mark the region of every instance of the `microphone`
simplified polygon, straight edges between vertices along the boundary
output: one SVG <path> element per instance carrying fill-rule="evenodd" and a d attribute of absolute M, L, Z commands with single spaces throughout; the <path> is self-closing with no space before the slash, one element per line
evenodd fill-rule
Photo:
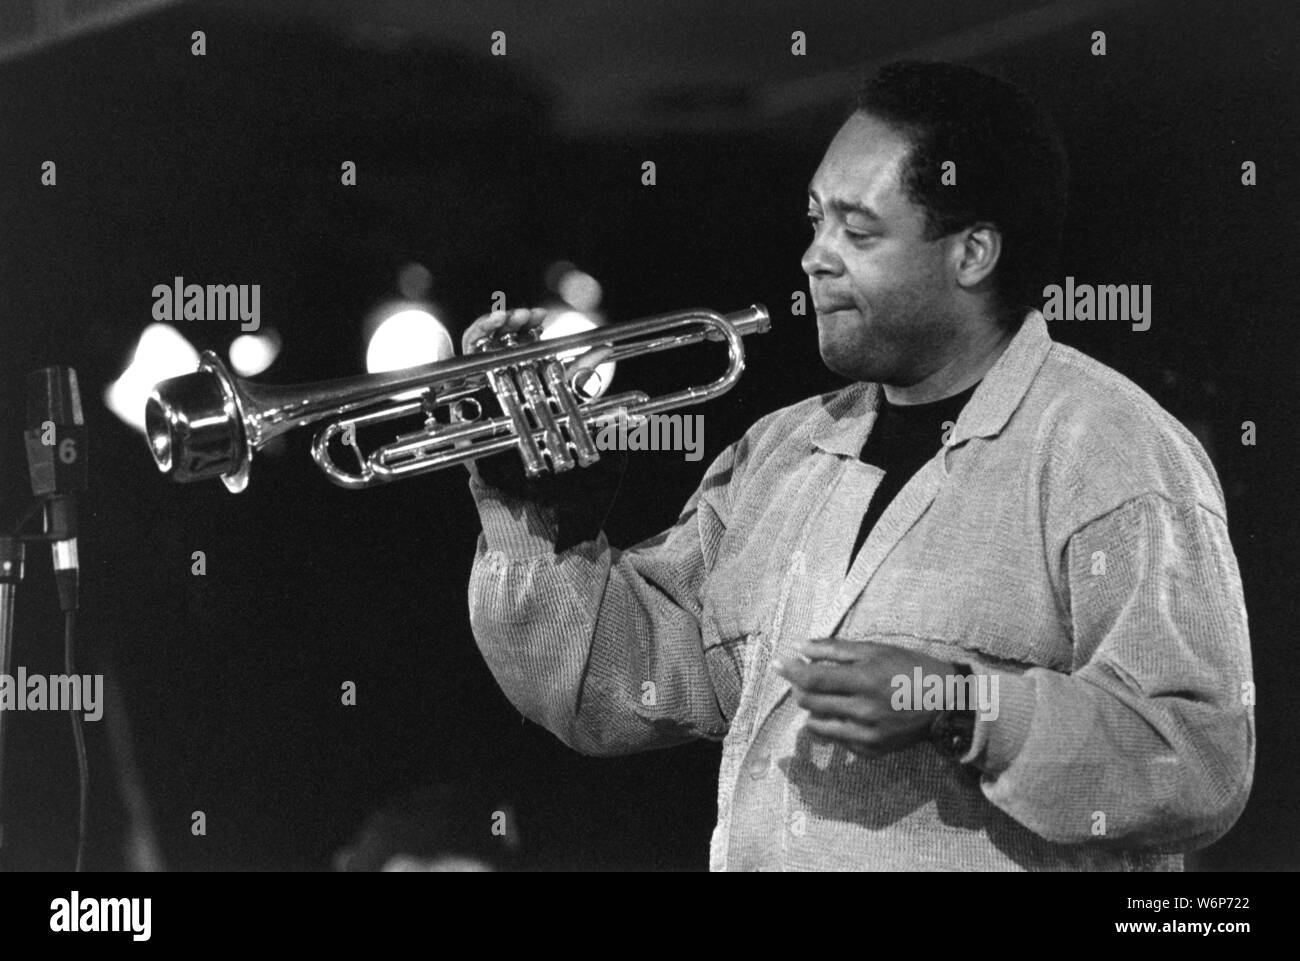
<path fill-rule="evenodd" d="M 54 567 L 61 608 L 65 613 L 77 609 L 78 577 L 76 493 L 87 488 L 86 436 L 80 394 L 75 370 L 67 367 L 46 367 L 29 373 L 27 380 L 27 428 L 24 433 L 29 471 L 33 494 L 44 503 L 45 537 L 51 541 Z"/>

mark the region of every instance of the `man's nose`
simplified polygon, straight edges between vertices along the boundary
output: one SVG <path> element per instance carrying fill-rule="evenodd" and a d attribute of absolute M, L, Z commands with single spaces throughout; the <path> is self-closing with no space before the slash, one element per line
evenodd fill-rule
<path fill-rule="evenodd" d="M 801 259 L 802 270 L 809 276 L 828 275 L 834 275 L 841 271 L 843 266 L 841 259 L 831 251 L 818 239 L 814 238 L 804 253 Z"/>

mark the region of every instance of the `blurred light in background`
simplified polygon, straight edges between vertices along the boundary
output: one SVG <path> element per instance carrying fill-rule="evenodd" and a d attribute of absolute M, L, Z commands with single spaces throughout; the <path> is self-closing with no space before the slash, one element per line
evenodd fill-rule
<path fill-rule="evenodd" d="M 142 333 L 131 362 L 121 376 L 106 388 L 104 399 L 107 407 L 124 422 L 143 433 L 145 404 L 151 391 L 157 383 L 168 378 L 192 372 L 198 367 L 199 353 L 173 326 L 155 323 L 146 327 Z"/>
<path fill-rule="evenodd" d="M 545 285 L 574 310 L 553 310 L 544 323 L 541 339 L 548 340 L 594 329 L 603 323 L 603 317 L 597 312 L 603 293 L 600 283 L 591 275 L 577 268 L 572 262 L 562 260 L 551 263 L 545 274 Z M 594 369 L 595 376 L 585 381 L 577 390 L 590 399 L 602 396 L 607 390 L 613 378 L 616 364 L 603 362 Z M 559 356 L 566 361 L 578 355 L 580 351 L 567 351 Z"/>
<path fill-rule="evenodd" d="M 551 313 L 543 323 L 541 340 L 550 340 L 594 329 L 600 325 L 592 318 L 576 310 L 564 310 Z M 600 364 L 594 369 L 595 378 L 590 378 L 581 385 L 580 391 L 586 398 L 591 399 L 601 396 L 606 392 L 613 378 L 616 364 L 610 362 Z M 559 356 L 562 361 L 567 361 L 582 354 L 583 350 L 562 351 Z"/>
<path fill-rule="evenodd" d="M 229 357 L 231 365 L 236 374 L 243 377 L 250 377 L 261 373 L 268 369 L 277 357 L 281 347 L 281 337 L 273 328 L 264 328 L 261 332 L 254 334 L 244 334 L 236 337 L 229 347 Z"/>
<path fill-rule="evenodd" d="M 589 274 L 579 269 L 572 263 L 566 260 L 552 262 L 545 272 L 545 285 L 578 311 L 590 313 L 598 308 L 603 292 L 599 282 Z"/>
<path fill-rule="evenodd" d="M 581 270 L 571 269 L 564 273 L 560 278 L 557 285 L 557 293 L 569 304 L 579 311 L 588 312 L 595 310 L 599 306 L 602 295 L 602 288 L 595 278 Z"/>
<path fill-rule="evenodd" d="M 399 271 L 398 280 L 398 288 L 404 298 L 411 301 L 422 301 L 427 298 L 432 286 L 433 277 L 428 268 L 421 264 L 413 262 L 407 264 Z"/>
<path fill-rule="evenodd" d="M 407 305 L 396 309 L 383 318 L 369 338 L 366 356 L 367 372 L 376 373 L 407 368 L 450 358 L 455 353 L 450 334 L 434 315 L 425 309 Z"/>

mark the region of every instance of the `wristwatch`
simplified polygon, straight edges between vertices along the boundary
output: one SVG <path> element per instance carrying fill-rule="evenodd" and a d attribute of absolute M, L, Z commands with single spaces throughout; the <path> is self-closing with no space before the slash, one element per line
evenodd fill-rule
<path fill-rule="evenodd" d="M 942 753 L 953 758 L 961 758 L 968 752 L 972 744 L 975 722 L 975 713 L 973 709 L 942 711 L 937 714 L 931 726 L 931 740 Z"/>
<path fill-rule="evenodd" d="M 931 726 L 931 740 L 942 753 L 954 758 L 961 758 L 968 752 L 972 744 L 975 722 L 975 712 L 973 708 L 968 707 L 960 710 L 952 709 L 938 712 Z M 956 664 L 957 672 L 965 678 L 972 674 L 972 668 L 966 664 Z"/>

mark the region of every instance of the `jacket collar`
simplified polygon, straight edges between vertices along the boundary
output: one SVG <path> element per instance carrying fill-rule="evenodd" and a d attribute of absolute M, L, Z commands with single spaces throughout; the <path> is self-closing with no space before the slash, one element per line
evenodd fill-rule
<path fill-rule="evenodd" d="M 1052 343 L 1044 317 L 1039 310 L 1030 310 L 1019 330 L 987 373 L 959 416 L 949 442 L 953 446 L 971 438 L 996 436 L 1005 426 L 1023 399 L 1050 350 Z M 857 458 L 874 424 L 882 389 L 878 383 L 855 383 L 834 395 L 819 411 L 820 423 L 813 425 L 811 442 L 824 452 Z"/>

